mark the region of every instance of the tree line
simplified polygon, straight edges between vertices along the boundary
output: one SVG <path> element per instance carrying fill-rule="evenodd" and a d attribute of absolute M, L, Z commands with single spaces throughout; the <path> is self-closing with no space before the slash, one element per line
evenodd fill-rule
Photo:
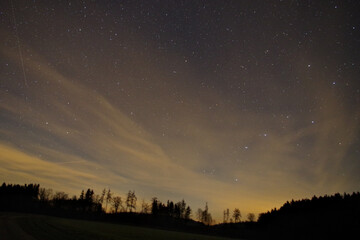
<path fill-rule="evenodd" d="M 227 209 L 223 211 L 223 222 L 224 224 L 229 223 L 237 223 L 241 222 L 242 215 L 239 209 L 237 208 L 234 209 L 232 213 L 232 218 L 230 215 L 230 211 L 227 207 Z M 250 222 L 254 222 L 256 217 L 254 213 L 248 213 L 247 216 L 247 221 Z"/>
<path fill-rule="evenodd" d="M 188 206 L 184 199 L 176 203 L 172 201 L 168 200 L 166 204 L 163 203 L 155 197 L 152 200 L 151 204 L 147 203 L 144 199 L 138 207 L 138 199 L 134 191 L 129 190 L 125 198 L 115 195 L 110 188 L 102 190 L 101 194 L 95 194 L 93 189 L 82 190 L 79 196 L 74 195 L 71 198 L 67 193 L 60 191 L 55 192 L 51 189 L 41 188 L 39 184 L 27 184 L 23 185 L 15 184 L 16 185 L 3 183 L 0 188 L 0 210 L 17 210 L 34 211 L 34 209 L 59 211 L 59 210 L 72 212 L 83 213 L 111 214 L 128 213 L 150 214 L 156 216 L 166 216 L 176 218 L 190 220 L 192 211 L 190 206 Z"/>
<path fill-rule="evenodd" d="M 293 217 L 297 219 L 301 218 L 305 215 L 314 215 L 315 218 L 324 218 L 323 216 L 327 217 L 321 221 L 327 221 L 327 219 L 334 222 L 338 219 L 343 219 L 343 221 L 347 221 L 354 216 L 357 215 L 358 221 L 360 221 L 360 192 L 355 193 L 355 192 L 351 194 L 344 193 L 343 196 L 339 193 L 329 196 L 327 195 L 318 197 L 314 196 L 310 199 L 294 200 L 288 201 L 282 206 L 278 209 L 275 208 L 265 213 L 260 214 L 259 219 L 258 218 L 259 223 L 265 223 L 277 221 L 282 221 L 286 215 L 286 219 Z M 308 222 L 312 219 L 307 219 Z M 346 212 L 346 216 L 344 215 Z"/>
<path fill-rule="evenodd" d="M 100 195 L 96 194 L 93 189 L 82 190 L 78 198 L 76 195 L 70 197 L 64 192 L 57 192 L 53 193 L 53 189 L 39 188 L 38 195 L 38 199 L 40 203 L 40 207 L 52 207 L 56 209 L 61 209 L 78 211 L 80 212 L 107 213 L 134 212 L 136 209 L 137 198 L 134 191 L 128 191 L 126 199 L 123 199 L 119 196 L 113 194 L 110 189 L 104 189 Z M 10 185 L 3 184 L 0 190 L 0 192 L 2 188 L 11 188 L 14 186 Z M 33 199 L 36 201 L 36 197 Z"/>
<path fill-rule="evenodd" d="M 334 236 L 345 231 L 352 232 L 360 228 L 360 193 L 327 195 L 318 197 L 314 196 L 310 199 L 294 200 L 286 202 L 279 209 L 275 208 L 265 213 L 260 214 L 256 222 L 255 215 L 250 212 L 247 216 L 247 221 L 242 221 L 242 215 L 238 207 L 232 211 L 225 209 L 223 213 L 223 224 L 215 225 L 207 203 L 204 208 L 200 208 L 194 213 L 184 200 L 174 202 L 169 200 L 164 203 L 154 196 L 149 203 L 144 200 L 139 201 L 134 191 L 128 191 L 125 197 L 118 196 L 109 189 L 103 189 L 100 194 L 96 194 L 92 189 L 82 190 L 80 194 L 70 197 L 67 193 L 59 191 L 55 192 L 51 189 L 41 188 L 39 184 L 16 185 L 3 183 L 0 187 L 0 211 L 13 211 L 46 214 L 65 217 L 100 220 L 130 224 L 179 230 L 233 237 L 254 238 L 283 238 L 292 239 L 301 238 L 305 239 L 317 237 L 322 239 L 325 235 Z M 192 217 L 196 218 L 198 222 L 193 221 Z"/>
<path fill-rule="evenodd" d="M 165 204 L 160 201 L 155 197 L 152 199 L 151 208 L 151 214 L 156 215 L 162 215 L 185 219 L 190 219 L 191 213 L 192 211 L 189 205 L 188 207 L 184 199 L 183 200 L 176 203 L 173 202 L 168 200 L 166 204 Z"/>
<path fill-rule="evenodd" d="M 39 184 L 27 184 L 23 185 L 15 184 L 15 185 L 3 183 L 0 188 L 1 201 L 6 203 L 1 206 L 7 206 L 7 209 L 17 209 L 30 211 L 36 208 L 53 212 L 60 211 L 83 213 L 113 214 L 124 213 L 132 213 L 136 212 L 142 214 L 150 214 L 154 216 L 166 216 L 181 219 L 189 220 L 193 216 L 193 212 L 190 206 L 186 203 L 184 199 L 178 202 L 174 202 L 169 200 L 163 204 L 159 199 L 155 197 L 151 199 L 151 204 L 144 200 L 139 204 L 135 191 L 128 191 L 125 198 L 114 194 L 110 188 L 104 188 L 100 194 L 96 194 L 93 189 L 82 190 L 78 197 L 76 194 L 71 197 L 66 193 L 61 191 L 54 192 L 53 189 L 41 188 Z M 195 214 L 196 219 L 206 225 L 216 224 L 209 210 L 207 202 L 204 209 L 198 208 Z M 229 209 L 227 209 L 227 218 L 224 217 L 224 223 L 240 222 L 241 213 L 239 209 L 234 209 L 233 218 L 229 218 Z"/>
<path fill-rule="evenodd" d="M 310 199 L 294 200 L 288 201 L 282 205 L 279 209 L 275 208 L 265 213 L 260 214 L 258 221 L 258 226 L 266 231 L 267 236 L 283 236 L 283 238 L 303 239 L 316 238 L 323 239 L 327 237 L 341 239 L 346 238 L 346 234 L 357 232 L 360 227 L 360 192 L 349 194 L 346 193 L 342 194 L 338 193 L 329 196 L 327 195 L 318 197 L 314 196 Z"/>

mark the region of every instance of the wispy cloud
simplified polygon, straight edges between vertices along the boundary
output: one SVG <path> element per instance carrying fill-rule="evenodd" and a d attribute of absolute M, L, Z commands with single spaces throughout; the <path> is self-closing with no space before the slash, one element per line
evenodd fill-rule
<path fill-rule="evenodd" d="M 358 121 L 343 105 L 335 90 L 324 91 L 324 85 L 310 82 L 307 95 L 314 100 L 315 113 L 304 113 L 288 117 L 280 111 L 233 111 L 238 108 L 237 103 L 226 102 L 226 98 L 209 89 L 198 95 L 195 89 L 186 90 L 186 86 L 173 80 L 166 80 L 167 87 L 161 86 L 167 76 L 160 67 L 153 70 L 155 90 L 136 94 L 129 102 L 136 101 L 136 109 L 141 109 L 143 113 L 125 111 L 125 97 L 111 89 L 106 92 L 95 87 L 93 83 L 86 84 L 78 79 L 76 74 L 70 77 L 64 75 L 35 52 L 31 52 L 32 60 L 25 62 L 28 78 L 38 83 L 23 89 L 12 87 L 1 89 L 0 114 L 2 124 L 0 130 L 0 171 L 3 181 L 26 182 L 37 182 L 56 189 L 64 189 L 74 194 L 82 188 L 91 187 L 99 190 L 106 186 L 123 193 L 132 188 L 147 199 L 157 196 L 164 200 L 168 198 L 186 198 L 194 208 L 202 206 L 206 200 L 217 210 L 216 216 L 220 219 L 221 209 L 239 207 L 248 211 L 261 212 L 278 205 L 289 199 L 345 189 L 351 190 L 355 186 L 348 186 L 348 178 L 340 173 L 343 161 L 359 130 Z M 169 121 L 160 120 L 155 114 L 165 108 L 173 109 L 174 115 L 168 116 Z M 16 53 L 1 48 L 1 55 L 11 61 L 16 62 Z M 168 94 L 168 88 L 175 89 L 178 94 Z M 114 81 L 114 79 L 98 79 L 99 86 L 102 81 Z M 143 60 L 132 59 L 143 66 Z M 189 70 L 185 75 L 195 77 Z"/>

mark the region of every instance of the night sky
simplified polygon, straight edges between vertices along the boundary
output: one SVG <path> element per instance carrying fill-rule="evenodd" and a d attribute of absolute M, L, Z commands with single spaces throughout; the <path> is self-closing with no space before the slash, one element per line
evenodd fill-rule
<path fill-rule="evenodd" d="M 44 187 L 79 195 L 82 188 L 92 188 L 98 193 L 105 187 L 110 187 L 115 194 L 122 196 L 134 189 L 139 200 L 149 201 L 154 195 L 164 202 L 168 200 L 179 201 L 184 198 L 194 211 L 208 202 L 209 210 L 217 221 L 221 221 L 223 209 L 239 207 L 244 217 L 248 212 L 260 213 L 282 205 L 286 201 L 319 195 L 360 191 L 360 24 L 360 1 L 104 1 L 33 1 L 1 0 L 0 5 L 0 180 L 9 183 L 39 183 Z"/>

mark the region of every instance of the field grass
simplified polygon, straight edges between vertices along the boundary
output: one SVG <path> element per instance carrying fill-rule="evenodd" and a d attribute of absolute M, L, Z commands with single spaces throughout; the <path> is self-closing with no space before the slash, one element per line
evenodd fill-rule
<path fill-rule="evenodd" d="M 225 240 L 226 238 L 179 232 L 162 230 L 108 223 L 69 219 L 37 215 L 10 213 L 0 213 L 0 240 L 14 240 L 18 239 L 27 240 L 61 240 L 65 239 L 74 240 L 91 240 L 95 239 L 114 240 L 138 240 L 136 239 L 158 240 Z"/>

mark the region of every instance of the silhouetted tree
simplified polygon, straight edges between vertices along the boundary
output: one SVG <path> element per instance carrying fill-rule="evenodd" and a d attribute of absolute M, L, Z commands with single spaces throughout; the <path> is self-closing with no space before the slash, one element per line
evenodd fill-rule
<path fill-rule="evenodd" d="M 109 188 L 106 194 L 105 203 L 106 201 L 105 212 L 107 212 L 107 207 L 109 202 L 110 204 L 112 200 L 112 194 L 110 188 Z"/>
<path fill-rule="evenodd" d="M 79 200 L 82 201 L 85 199 L 85 193 L 83 189 L 80 195 Z"/>
<path fill-rule="evenodd" d="M 57 208 L 61 208 L 65 205 L 67 200 L 68 200 L 68 194 L 64 193 L 66 192 L 61 192 L 59 191 L 55 193 L 53 197 L 53 202 L 55 207 Z"/>
<path fill-rule="evenodd" d="M 225 209 L 227 210 L 224 210 L 223 215 L 223 223 L 225 223 L 229 222 L 229 219 L 230 213 L 229 209 Z"/>
<path fill-rule="evenodd" d="M 206 203 L 205 209 L 202 213 L 202 221 L 205 225 L 206 224 L 209 222 L 208 215 L 209 217 L 208 212 L 208 205 L 206 201 Z"/>
<path fill-rule="evenodd" d="M 29 211 L 33 208 L 37 206 L 37 201 L 39 201 L 39 190 L 40 186 L 37 184 L 26 184 L 22 186 L 17 184 L 14 185 L 10 184 L 3 183 L 0 188 L 0 209 L 4 209 L 8 211 L 21 209 L 22 210 Z"/>
<path fill-rule="evenodd" d="M 35 207 L 44 206 L 40 212 L 45 214 L 45 210 L 51 210 L 48 212 L 57 215 L 71 217 L 88 217 L 92 219 L 112 219 L 122 221 L 123 217 L 129 215 L 120 215 L 107 217 L 106 212 L 108 212 L 107 205 L 111 203 L 111 212 L 118 213 L 123 209 L 122 204 L 122 198 L 115 196 L 113 197 L 110 189 L 104 189 L 101 195 L 97 195 L 92 189 L 82 190 L 79 196 L 74 195 L 71 200 L 65 192 L 56 192 L 52 198 L 51 195 L 52 191 L 47 189 L 41 188 L 37 185 L 30 184 L 25 186 L 15 185 L 6 185 L 4 182 L 0 187 L 0 210 L 30 210 L 34 211 Z M 185 219 L 189 220 L 192 212 L 190 206 L 187 206 L 185 200 L 180 201 L 175 204 L 172 201 L 168 200 L 166 205 L 157 200 L 157 198 L 153 198 L 151 206 L 143 200 L 141 207 L 141 213 L 149 213 L 151 211 L 154 215 L 158 214 L 163 216 L 167 216 Z M 136 211 L 136 206 L 137 198 L 134 191 L 129 191 L 126 200 L 126 209 L 130 212 Z M 207 224 L 211 224 L 211 216 L 208 211 L 206 204 L 206 215 L 201 215 L 202 221 Z M 99 215 L 94 213 L 102 212 L 105 210 L 105 215 Z M 139 215 L 132 215 L 130 218 L 136 219 Z M 105 200 L 106 205 L 104 209 L 101 207 Z M 163 221 L 160 219 L 169 219 L 167 218 L 158 218 L 158 221 Z M 27 201 L 31 201 L 28 204 L 22 204 Z M 44 205 L 38 204 L 44 201 Z M 12 206 L 7 208 L 3 206 Z M 26 206 L 21 208 L 18 206 Z"/>
<path fill-rule="evenodd" d="M 241 214 L 239 209 L 237 208 L 235 208 L 233 212 L 233 216 L 235 223 L 240 222 Z"/>
<path fill-rule="evenodd" d="M 147 214 L 150 213 L 150 205 L 148 203 L 147 204 L 143 198 L 141 208 L 141 213 Z"/>
<path fill-rule="evenodd" d="M 191 216 L 191 210 L 190 206 L 187 206 L 185 213 L 185 219 L 189 220 Z"/>
<path fill-rule="evenodd" d="M 102 210 L 102 205 L 100 200 L 101 196 L 97 194 L 94 194 L 93 203 L 94 201 L 93 206 L 93 211 L 97 212 L 101 212 Z"/>
<path fill-rule="evenodd" d="M 200 221 L 207 225 L 209 225 L 213 223 L 213 220 L 211 215 L 208 210 L 208 205 L 206 202 L 205 209 L 203 210 L 199 208 L 197 213 L 199 218 L 200 218 Z"/>
<path fill-rule="evenodd" d="M 202 222 L 203 218 L 202 219 L 203 214 L 203 210 L 200 208 L 199 207 L 196 214 L 198 221 Z"/>
<path fill-rule="evenodd" d="M 249 213 L 247 216 L 248 221 L 253 222 L 255 221 L 255 214 L 253 213 Z"/>
<path fill-rule="evenodd" d="M 175 215 L 175 207 L 173 202 L 168 200 L 167 203 L 167 205 L 168 215 L 174 217 Z"/>
<path fill-rule="evenodd" d="M 121 209 L 119 208 L 122 208 L 122 201 L 121 197 L 117 196 L 116 196 L 112 198 L 112 202 L 115 214 L 116 213 Z"/>
<path fill-rule="evenodd" d="M 65 194 L 67 193 L 61 191 L 57 191 L 54 195 L 53 200 L 68 200 L 68 194 Z"/>
<path fill-rule="evenodd" d="M 103 205 L 103 204 L 105 197 L 106 193 L 106 189 L 104 188 L 102 191 L 102 192 L 99 199 L 99 204 Z"/>
<path fill-rule="evenodd" d="M 186 203 L 184 199 L 180 202 L 180 218 L 181 218 L 185 219 L 186 217 L 185 218 L 186 212 Z"/>
<path fill-rule="evenodd" d="M 359 226 L 360 206 L 360 193 L 346 194 L 342 195 L 338 193 L 329 197 L 328 195 L 318 197 L 314 196 L 310 199 L 294 200 L 287 202 L 279 209 L 275 209 L 259 215 L 258 222 L 261 226 L 266 226 L 273 229 L 279 226 L 284 230 L 285 229 L 293 234 L 295 231 L 297 235 L 302 233 L 305 229 L 309 229 L 308 232 L 335 232 L 341 230 L 345 233 L 348 229 L 352 229 L 356 226 Z"/>
<path fill-rule="evenodd" d="M 45 203 L 45 202 L 49 202 L 52 196 L 53 191 L 52 189 L 40 188 L 39 191 L 39 198 L 40 202 Z"/>
<path fill-rule="evenodd" d="M 154 215 L 158 215 L 159 211 L 158 204 L 158 199 L 155 197 L 152 198 L 151 209 L 151 213 Z"/>
<path fill-rule="evenodd" d="M 180 218 L 180 213 L 181 215 L 180 210 L 180 205 L 181 204 L 177 203 L 174 205 L 174 209 L 173 216 L 177 218 Z"/>
<path fill-rule="evenodd" d="M 86 205 L 85 196 L 85 192 L 86 191 L 82 190 L 80 195 L 79 197 L 78 204 L 81 210 L 84 211 L 85 211 Z"/>
<path fill-rule="evenodd" d="M 130 213 L 131 212 L 136 209 L 136 204 L 137 198 L 135 194 L 135 191 L 129 191 L 127 195 L 126 203 L 127 209 Z"/>
<path fill-rule="evenodd" d="M 90 189 L 88 189 L 85 194 L 84 204 L 85 206 L 85 210 L 87 211 L 91 211 L 92 209 L 93 203 L 94 203 L 93 201 L 94 191 Z"/>

